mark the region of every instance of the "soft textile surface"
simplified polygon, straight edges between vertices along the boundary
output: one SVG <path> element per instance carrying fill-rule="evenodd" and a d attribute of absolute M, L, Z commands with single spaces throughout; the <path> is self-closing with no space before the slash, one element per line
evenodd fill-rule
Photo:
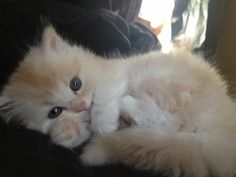
<path fill-rule="evenodd" d="M 7 126 L 2 122 L 0 122 L 0 135 L 1 143 L 0 148 L 1 166 L 0 177 L 46 177 L 44 176 L 52 177 L 109 177 L 113 176 L 120 177 L 145 177 L 158 176 L 158 174 L 154 174 L 150 172 L 143 172 L 131 169 L 127 167 L 118 164 L 113 166 L 98 167 L 94 168 L 90 167 L 85 167 L 81 165 L 77 158 L 81 151 L 82 147 L 79 147 L 73 151 L 56 146 L 52 145 L 48 137 L 36 132 L 13 126 Z"/>
<path fill-rule="evenodd" d="M 141 25 L 137 24 L 128 24 L 119 16 L 114 14 L 109 11 L 110 0 L 98 1 L 94 0 L 82 1 L 73 1 L 69 2 L 63 1 L 41 0 L 22 0 L 20 1 L 9 1 L 2 2 L 0 8 L 1 26 L 0 31 L 1 41 L 0 46 L 1 50 L 0 57 L 0 90 L 6 84 L 8 77 L 15 69 L 30 45 L 36 45 L 40 38 L 44 25 L 49 22 L 53 24 L 56 28 L 65 38 L 89 48 L 99 55 L 114 55 L 114 53 L 127 56 L 136 53 L 141 53 L 160 48 L 158 41 L 154 35 L 147 29 Z M 52 145 L 48 137 L 37 132 L 31 131 L 15 125 L 7 125 L 0 120 L 0 149 L 1 165 L 0 176 L 5 177 L 28 177 L 43 177 L 47 176 L 54 177 L 62 177 L 66 176 L 75 177 L 81 176 L 86 177 L 104 177 L 108 176 L 125 177 L 158 176 L 155 174 L 133 170 L 118 164 L 114 166 L 93 168 L 83 166 L 77 161 L 77 157 L 83 148 L 79 147 L 73 151 Z M 94 11 L 89 10 L 90 5 Z M 104 8 L 109 10 L 98 10 Z"/>

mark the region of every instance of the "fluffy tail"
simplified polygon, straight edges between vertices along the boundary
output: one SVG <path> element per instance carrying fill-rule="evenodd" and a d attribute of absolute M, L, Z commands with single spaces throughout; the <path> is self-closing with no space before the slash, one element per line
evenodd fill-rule
<path fill-rule="evenodd" d="M 118 162 L 141 169 L 148 170 L 152 170 L 162 172 L 169 176 L 176 177 L 182 176 L 187 177 L 205 177 L 209 176 L 224 177 L 233 177 L 236 173 L 236 142 L 235 135 L 225 132 L 218 132 L 186 133 L 182 132 L 176 133 L 169 133 L 157 131 L 138 127 L 140 128 L 133 128 L 96 137 L 85 149 L 80 159 L 86 164 L 91 165 L 99 165 Z"/>

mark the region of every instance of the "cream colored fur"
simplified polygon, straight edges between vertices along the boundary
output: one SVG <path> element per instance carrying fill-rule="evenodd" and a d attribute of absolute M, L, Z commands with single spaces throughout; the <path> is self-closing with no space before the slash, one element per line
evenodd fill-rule
<path fill-rule="evenodd" d="M 120 162 L 137 168 L 161 171 L 171 176 L 200 177 L 214 176 L 219 177 L 233 177 L 236 173 L 236 118 L 235 103 L 227 92 L 227 84 L 212 66 L 200 57 L 183 52 L 174 52 L 170 54 L 165 54 L 154 52 L 125 59 L 121 58 L 106 60 L 97 56 L 77 46 L 70 45 L 62 40 L 50 26 L 45 30 L 41 46 L 32 48 L 17 70 L 11 77 L 9 83 L 4 89 L 0 99 L 1 111 L 6 119 L 10 118 L 20 120 L 29 128 L 50 134 L 54 143 L 68 147 L 75 147 L 89 138 L 91 130 L 95 136 L 92 141 L 85 149 L 81 159 L 86 165 L 99 165 Z M 75 93 L 70 90 L 69 85 L 70 81 L 75 75 L 82 79 L 82 89 Z M 48 111 L 54 106 L 61 106 L 65 108 L 62 114 L 57 118 L 52 120 L 47 118 Z M 89 111 L 77 112 L 70 106 L 79 100 L 84 100 Z M 120 116 L 126 122 L 131 122 L 130 127 L 116 132 L 120 124 Z"/>
<path fill-rule="evenodd" d="M 201 177 L 211 176 L 230 177 L 236 175 L 236 119 L 235 104 L 227 92 L 227 85 L 215 69 L 199 57 L 184 53 L 175 53 L 166 55 L 154 53 L 132 58 L 126 61 L 130 66 L 127 72 L 127 79 L 129 83 L 127 87 L 127 95 L 122 98 L 121 105 L 121 115 L 132 117 L 137 126 L 121 131 L 109 134 L 101 135 L 94 139 L 91 143 L 85 150 L 81 158 L 87 164 L 98 165 L 117 162 L 121 162 L 142 169 L 151 169 L 163 171 L 170 176 Z"/>

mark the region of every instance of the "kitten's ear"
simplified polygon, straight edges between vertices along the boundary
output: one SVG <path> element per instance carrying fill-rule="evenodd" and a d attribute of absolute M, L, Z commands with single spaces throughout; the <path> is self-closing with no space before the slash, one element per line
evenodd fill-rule
<path fill-rule="evenodd" d="M 58 53 L 59 51 L 63 51 L 66 47 L 68 44 L 64 41 L 63 40 L 63 39 L 59 37 L 55 30 L 52 26 L 47 26 L 49 27 L 46 27 L 43 33 L 42 37 L 42 41 L 41 46 L 43 50 L 47 53 L 48 52 L 54 52 Z"/>

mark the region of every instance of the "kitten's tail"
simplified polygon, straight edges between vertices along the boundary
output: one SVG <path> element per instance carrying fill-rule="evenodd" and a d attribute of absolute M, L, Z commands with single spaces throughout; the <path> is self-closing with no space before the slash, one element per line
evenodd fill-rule
<path fill-rule="evenodd" d="M 84 162 L 91 165 L 97 165 L 114 162 L 120 162 L 130 166 L 130 165 L 140 169 L 154 170 L 155 171 L 162 172 L 173 177 L 181 176 L 186 177 L 205 177 L 209 176 L 226 177 L 233 177 L 236 173 L 236 147 L 235 136 L 234 138 L 225 132 L 218 132 L 211 133 L 207 132 L 197 133 L 187 133 L 183 132 L 173 133 L 169 133 L 138 127 L 140 128 L 132 128 L 122 131 L 99 136 L 92 141 L 91 144 L 87 146 L 84 153 L 81 157 Z"/>

